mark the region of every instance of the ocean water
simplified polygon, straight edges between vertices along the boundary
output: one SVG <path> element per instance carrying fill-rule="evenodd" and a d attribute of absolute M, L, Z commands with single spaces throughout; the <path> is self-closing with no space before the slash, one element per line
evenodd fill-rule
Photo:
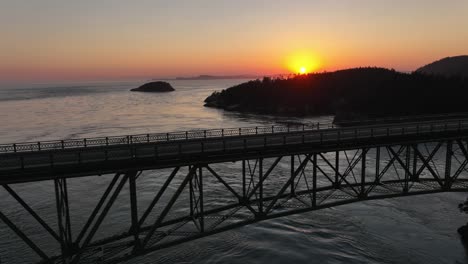
<path fill-rule="evenodd" d="M 128 261 L 128 263 L 392 263 L 468 263 L 466 251 L 456 232 L 457 228 L 465 223 L 468 217 L 458 211 L 457 204 L 466 198 L 466 194 L 448 193 L 363 202 L 265 221 L 165 249 Z M 127 81 L 115 82 L 0 85 L 0 144 L 18 142 L 176 131 L 199 128 L 243 127 L 280 124 L 284 122 L 329 122 L 331 117 L 296 118 L 234 113 L 221 110 L 203 107 L 203 99 L 214 91 L 229 87 L 245 80 L 213 80 L 209 81 L 170 81 L 177 91 L 164 94 L 134 93 L 127 91 L 145 81 Z M 111 177 L 87 177 L 69 180 L 71 212 L 74 221 L 84 222 Z M 53 187 L 52 182 L 39 182 L 12 186 L 51 226 L 56 220 Z M 28 235 L 48 252 L 58 249 L 5 191 L 0 189 L 0 210 L 15 222 Z M 4 223 L 0 221 L 0 263 L 34 263 L 38 258 Z M 128 222 L 128 199 L 120 199 L 109 213 L 101 232 L 123 229 L 123 224 Z M 162 181 L 150 171 L 140 176 L 138 185 L 139 197 L 144 202 L 152 199 L 154 191 L 148 186 L 158 186 Z M 81 223 L 77 223 L 72 228 L 77 229 Z"/>

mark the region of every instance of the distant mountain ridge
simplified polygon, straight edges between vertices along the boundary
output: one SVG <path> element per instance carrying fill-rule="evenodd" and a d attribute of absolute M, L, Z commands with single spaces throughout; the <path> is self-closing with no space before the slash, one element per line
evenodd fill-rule
<path fill-rule="evenodd" d="M 174 79 L 179 80 L 209 80 L 228 79 L 252 79 L 259 78 L 259 76 L 253 75 L 226 75 L 222 76 L 210 75 L 198 75 L 200 76 L 184 77 L 177 77 Z"/>
<path fill-rule="evenodd" d="M 416 72 L 435 75 L 442 75 L 448 77 L 460 76 L 468 79 L 468 55 L 461 55 L 463 56 L 448 57 L 431 63 L 416 70 Z"/>
<path fill-rule="evenodd" d="M 294 74 L 274 74 L 260 75 L 248 74 L 244 74 L 242 75 L 206 75 L 190 76 L 186 77 L 166 78 L 161 78 L 151 79 L 154 80 L 220 80 L 239 79 L 260 79 L 264 77 L 277 78 L 286 78 L 291 76 Z"/>

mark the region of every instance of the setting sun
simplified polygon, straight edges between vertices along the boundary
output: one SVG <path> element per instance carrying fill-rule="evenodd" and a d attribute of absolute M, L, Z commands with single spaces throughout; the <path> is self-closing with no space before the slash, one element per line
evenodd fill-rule
<path fill-rule="evenodd" d="M 320 59 L 319 61 L 318 56 L 314 55 L 309 52 L 296 52 L 286 58 L 285 65 L 289 71 L 294 73 L 305 74 L 313 72 L 318 70 L 321 66 Z"/>

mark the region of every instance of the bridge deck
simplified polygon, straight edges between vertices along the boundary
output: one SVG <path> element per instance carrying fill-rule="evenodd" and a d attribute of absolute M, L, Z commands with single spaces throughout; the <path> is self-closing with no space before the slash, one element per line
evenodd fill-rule
<path fill-rule="evenodd" d="M 164 168 L 199 163 L 210 163 L 261 157 L 340 150 L 412 142 L 428 142 L 435 140 L 464 137 L 468 132 L 468 119 L 442 121 L 410 122 L 395 124 L 347 127 L 343 128 L 329 127 L 323 129 L 295 128 L 253 128 L 243 131 L 249 135 L 243 135 L 241 130 L 237 133 L 224 134 L 224 130 L 209 130 L 208 137 L 206 131 L 197 131 L 199 137 L 189 138 L 189 132 L 158 134 L 167 136 L 166 140 L 151 142 L 150 135 L 146 135 L 147 142 L 140 137 L 138 141 L 130 137 L 122 137 L 115 143 L 109 143 L 109 138 L 105 138 L 107 143 L 94 146 L 92 138 L 86 146 L 86 140 L 57 141 L 53 144 L 41 143 L 29 143 L 5 145 L 0 146 L 0 175 L 1 184 L 51 179 L 58 177 L 72 177 L 112 173 L 120 171 Z M 77 147 L 73 147 L 73 142 L 82 142 Z"/>

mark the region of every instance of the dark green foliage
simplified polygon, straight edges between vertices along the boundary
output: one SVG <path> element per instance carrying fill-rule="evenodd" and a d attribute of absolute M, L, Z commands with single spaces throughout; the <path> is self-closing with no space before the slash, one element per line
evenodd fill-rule
<path fill-rule="evenodd" d="M 339 112 L 353 112 L 372 117 L 381 117 L 386 116 L 462 112 L 468 111 L 468 104 L 465 102 L 468 94 L 468 81 L 458 77 L 447 77 L 426 75 L 419 73 L 408 74 L 382 68 L 358 68 L 327 73 L 318 73 L 306 75 L 299 75 L 293 78 L 285 79 L 276 79 L 264 78 L 263 81 L 257 80 L 244 83 L 222 91 L 207 98 L 207 105 L 232 110 L 278 114 L 312 115 L 323 114 L 335 114 Z"/>

